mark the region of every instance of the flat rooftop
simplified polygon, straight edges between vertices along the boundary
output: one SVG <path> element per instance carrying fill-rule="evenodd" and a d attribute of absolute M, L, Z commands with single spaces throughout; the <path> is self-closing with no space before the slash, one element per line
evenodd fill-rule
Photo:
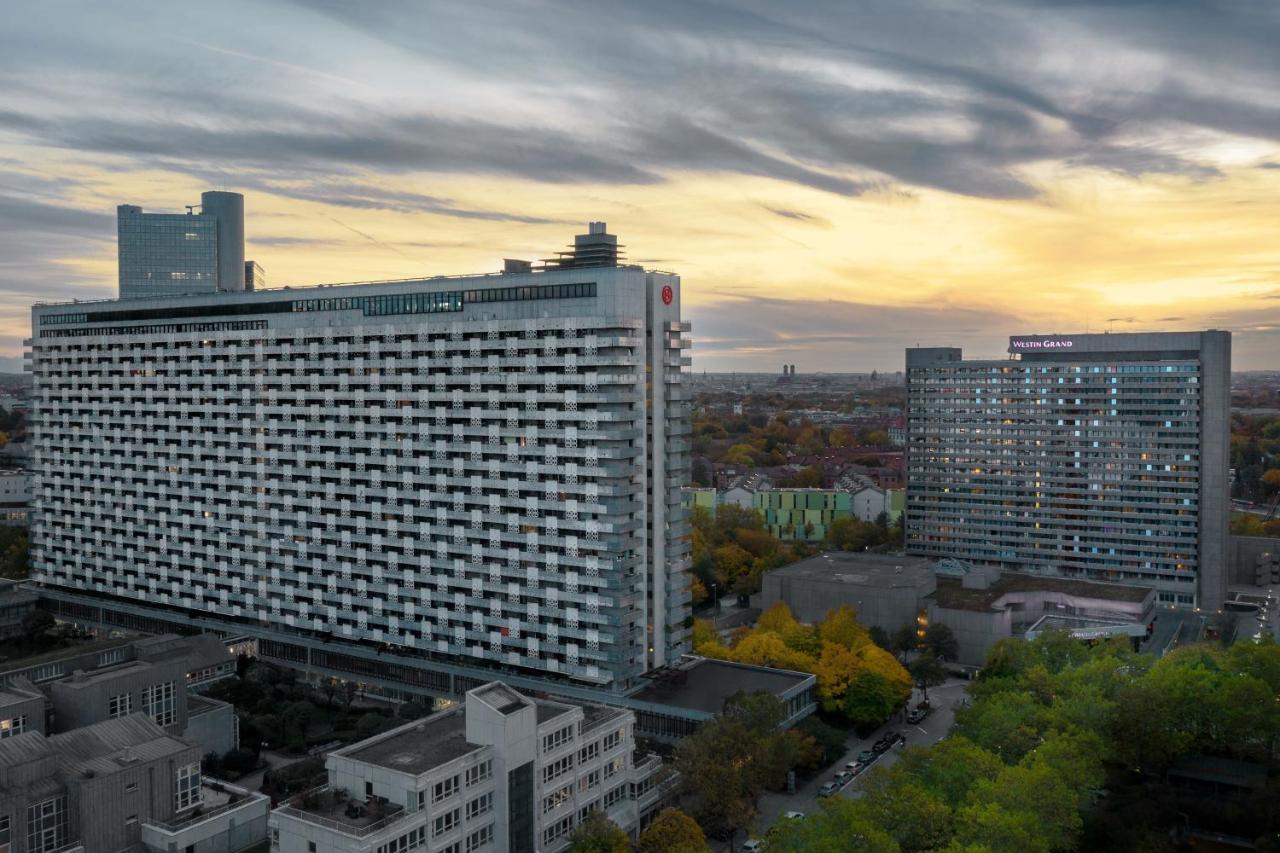
<path fill-rule="evenodd" d="M 71 674 L 58 680 L 59 687 L 69 689 L 81 689 L 120 677 L 153 668 L 153 663 L 142 661 L 130 661 L 119 664 L 115 664 L 100 668 Z"/>
<path fill-rule="evenodd" d="M 814 677 L 807 674 L 710 659 L 697 658 L 676 668 L 678 677 L 654 682 L 629 698 L 714 715 L 722 710 L 725 700 L 739 692 L 753 693 L 762 691 L 779 696 Z"/>
<path fill-rule="evenodd" d="M 1110 583 L 1016 573 L 1006 573 L 985 589 L 964 589 L 960 578 L 939 576 L 934 594 L 935 603 L 941 608 L 982 612 L 993 610 L 994 603 L 1003 595 L 1020 592 L 1057 592 L 1078 597 L 1106 601 L 1141 603 L 1155 593 L 1152 588 Z"/>
<path fill-rule="evenodd" d="M 888 588 L 916 587 L 931 580 L 935 562 L 932 558 L 860 552 L 828 551 L 771 571 L 765 577 L 796 578 Z"/>
<path fill-rule="evenodd" d="M 462 707 L 405 725 L 352 750 L 340 750 L 336 753 L 391 770 L 417 775 L 482 748 L 467 741 L 465 734 L 465 717 Z"/>
<path fill-rule="evenodd" d="M 582 728 L 584 732 L 592 730 L 622 716 L 627 713 L 624 709 L 600 705 L 584 704 L 582 706 L 584 717 Z"/>
<path fill-rule="evenodd" d="M 539 725 L 568 713 L 572 710 L 572 706 L 551 701 L 545 700 L 535 700 L 534 703 L 536 707 L 537 723 Z"/>

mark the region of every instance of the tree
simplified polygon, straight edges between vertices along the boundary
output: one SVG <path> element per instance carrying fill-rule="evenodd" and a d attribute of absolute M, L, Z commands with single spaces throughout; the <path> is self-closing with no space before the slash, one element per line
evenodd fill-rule
<path fill-rule="evenodd" d="M 662 810 L 646 830 L 640 834 L 638 842 L 638 853 L 703 853 L 710 850 L 703 831 L 691 817 L 678 809 L 669 807 Z"/>
<path fill-rule="evenodd" d="M 928 701 L 928 687 L 944 684 L 946 677 L 946 671 L 932 651 L 926 651 L 909 664 L 909 670 L 916 686 L 922 690 L 924 700 Z"/>
<path fill-rule="evenodd" d="M 835 644 L 848 649 L 857 649 L 870 643 L 869 633 L 857 620 L 857 612 L 845 603 L 838 607 L 829 610 L 818 627 L 818 634 L 823 641 Z"/>
<path fill-rule="evenodd" d="M 869 725 L 883 723 L 901 703 L 903 697 L 883 675 L 869 669 L 861 669 L 849 684 L 839 709 L 854 725 Z"/>
<path fill-rule="evenodd" d="M 805 735 L 812 738 L 822 754 L 822 764 L 829 765 L 845 754 L 847 735 L 845 731 L 827 723 L 815 715 L 810 715 L 802 720 L 795 728 Z"/>
<path fill-rule="evenodd" d="M 892 633 L 892 649 L 901 655 L 917 648 L 919 643 L 915 627 L 910 625 L 903 625 Z"/>
<path fill-rule="evenodd" d="M 770 831 L 767 850 L 771 853 L 847 853 L 854 850 L 864 853 L 899 853 L 902 848 L 876 821 L 860 801 L 836 797 L 823 802 L 822 813 L 797 821 L 782 821 Z"/>
<path fill-rule="evenodd" d="M 786 713 L 781 701 L 770 694 L 761 692 L 753 694 L 737 694 L 726 701 L 722 714 L 704 724 L 693 734 L 681 741 L 675 750 L 674 766 L 679 774 L 681 801 L 687 812 L 707 831 L 731 839 L 755 819 L 757 799 L 766 788 L 781 786 L 794 751 L 777 730 Z"/>
<path fill-rule="evenodd" d="M 48 611 L 38 608 L 33 608 L 24 615 L 21 624 L 21 629 L 25 640 L 29 642 L 35 641 L 41 638 L 56 625 L 56 620 Z"/>
<path fill-rule="evenodd" d="M 1280 468 L 1273 468 L 1268 470 L 1261 476 L 1260 481 L 1266 494 L 1273 495 L 1280 490 Z"/>
<path fill-rule="evenodd" d="M 995 780 L 1004 767 L 999 757 L 962 736 L 956 735 L 945 739 L 928 749 L 913 748 L 905 751 L 899 763 L 905 773 L 919 780 L 925 788 L 941 798 L 948 806 L 955 808 L 963 804 L 975 782 Z"/>
<path fill-rule="evenodd" d="M 926 628 L 923 640 L 924 647 L 929 650 L 940 660 L 956 660 L 959 651 L 958 642 L 952 630 L 944 623 L 932 623 Z"/>
<path fill-rule="evenodd" d="M 593 810 L 579 824 L 570 837 L 568 850 L 572 853 L 628 853 L 631 847 L 627 833 L 615 824 L 601 811 Z"/>
<path fill-rule="evenodd" d="M 891 639 L 887 632 L 880 625 L 872 625 L 868 630 L 869 637 L 876 645 L 885 650 L 892 652 Z"/>

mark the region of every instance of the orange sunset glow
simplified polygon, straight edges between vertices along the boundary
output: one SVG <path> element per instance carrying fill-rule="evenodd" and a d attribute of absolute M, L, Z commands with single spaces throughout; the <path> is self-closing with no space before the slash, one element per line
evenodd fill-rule
<path fill-rule="evenodd" d="M 606 220 L 634 262 L 682 275 L 684 310 L 694 323 L 694 370 L 773 371 L 785 361 L 808 371 L 899 370 L 904 345 L 960 345 L 972 356 L 1003 353 L 1006 335 L 1023 332 L 1230 329 L 1236 370 L 1275 368 L 1280 347 L 1280 109 L 1276 17 L 1253 21 L 1207 4 L 875 3 L 857 4 L 550 3 L 376 4 L 230 2 L 222 4 L 5 4 L 0 17 L 0 356 L 17 365 L 33 302 L 108 298 L 116 293 L 115 205 L 178 212 L 209 188 L 245 193 L 247 256 L 263 264 L 270 286 L 495 271 L 504 257 L 548 258 L 590 219 Z"/>

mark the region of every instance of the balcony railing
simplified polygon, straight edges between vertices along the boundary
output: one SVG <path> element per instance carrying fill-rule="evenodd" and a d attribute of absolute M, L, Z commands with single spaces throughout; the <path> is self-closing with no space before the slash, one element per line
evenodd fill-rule
<path fill-rule="evenodd" d="M 366 823 L 357 823 L 354 818 L 330 817 L 318 813 L 316 809 L 303 807 L 301 804 L 312 798 L 319 797 L 327 799 L 336 807 L 343 805 L 342 801 L 333 799 L 333 795 L 343 789 L 335 789 L 325 785 L 296 795 L 286 804 L 275 810 L 277 814 L 284 814 L 302 821 L 319 825 L 335 831 L 358 838 L 362 838 L 375 833 L 395 823 L 410 814 L 398 806 L 385 806 L 395 810 L 379 819 Z M 359 801 L 347 800 L 346 803 L 355 802 L 359 805 Z"/>

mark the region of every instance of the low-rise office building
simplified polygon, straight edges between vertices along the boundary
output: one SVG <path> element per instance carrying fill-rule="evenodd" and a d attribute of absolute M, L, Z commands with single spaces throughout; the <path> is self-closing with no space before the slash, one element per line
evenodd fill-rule
<path fill-rule="evenodd" d="M 143 712 L 169 735 L 186 738 L 199 747 L 202 755 L 211 752 L 222 755 L 238 746 L 238 724 L 232 705 L 196 694 L 193 690 L 234 673 L 235 663 L 217 638 L 209 634 L 180 638 L 171 635 L 63 650 L 63 654 L 29 663 L 18 661 L 0 673 L 0 736 L 32 731 L 47 735 L 67 732 Z"/>
<path fill-rule="evenodd" d="M 959 647 L 955 663 L 968 667 L 981 667 L 990 648 L 1001 639 L 1014 637 L 1031 638 L 1050 628 L 1063 629 L 1084 640 L 1113 635 L 1142 637 L 1153 618 L 1157 595 L 1153 588 L 1015 573 L 1003 573 L 993 567 L 977 567 L 952 559 L 936 561 L 921 557 L 843 552 L 826 552 L 765 574 L 760 603 L 765 608 L 785 602 L 799 621 L 817 622 L 831 609 L 845 604 L 856 610 L 863 625 L 876 625 L 891 633 L 907 625 L 922 630 L 932 623 L 944 623 L 954 631 Z"/>
<path fill-rule="evenodd" d="M 201 746 L 169 734 L 145 714 L 136 713 L 48 737 L 34 729 L 0 739 L 0 834 L 9 853 L 115 853 L 126 850 L 154 853 L 236 853 L 264 839 L 269 799 L 235 787 L 201 779 Z"/>
<path fill-rule="evenodd" d="M 271 853 L 397 853 L 418 848 L 424 853 L 547 852 L 564 849 L 575 826 L 594 810 L 603 811 L 612 821 L 633 835 L 660 804 L 664 787 L 655 784 L 654 773 L 660 765 L 657 755 L 635 760 L 634 717 L 630 711 L 593 704 L 580 705 L 529 698 L 497 681 L 469 690 L 462 705 L 330 753 L 327 759 L 328 785 L 298 796 L 274 811 L 270 819 Z"/>

